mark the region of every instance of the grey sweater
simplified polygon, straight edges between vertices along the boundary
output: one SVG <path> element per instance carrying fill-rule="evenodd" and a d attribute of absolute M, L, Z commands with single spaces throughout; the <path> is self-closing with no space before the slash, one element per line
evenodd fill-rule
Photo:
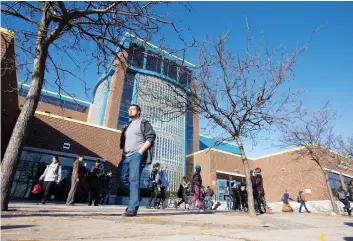
<path fill-rule="evenodd" d="M 49 181 L 53 181 L 60 182 L 61 180 L 61 173 L 62 169 L 60 164 L 58 162 L 57 164 L 51 163 L 52 164 L 48 165 L 43 174 L 40 178 L 40 180 Z M 58 171 L 57 169 L 58 167 Z"/>

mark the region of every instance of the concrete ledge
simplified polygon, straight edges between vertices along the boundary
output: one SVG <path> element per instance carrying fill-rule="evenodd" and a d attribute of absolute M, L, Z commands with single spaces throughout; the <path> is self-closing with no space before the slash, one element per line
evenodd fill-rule
<path fill-rule="evenodd" d="M 329 213 L 333 212 L 330 200 L 319 200 L 317 201 L 309 201 L 305 204 L 310 212 L 314 213 Z M 269 208 L 270 206 L 271 212 L 282 212 L 282 208 L 283 204 L 282 202 L 271 202 L 273 203 L 268 203 Z M 290 204 L 294 211 L 297 212 L 299 211 L 300 203 L 296 202 L 290 202 Z M 338 208 L 340 214 L 344 214 L 345 213 L 343 209 L 344 205 L 339 201 L 335 201 Z"/>

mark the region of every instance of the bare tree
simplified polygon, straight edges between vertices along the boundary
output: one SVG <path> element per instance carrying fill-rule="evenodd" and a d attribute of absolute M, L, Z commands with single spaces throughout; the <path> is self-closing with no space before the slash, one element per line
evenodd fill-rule
<path fill-rule="evenodd" d="M 282 135 L 280 142 L 283 147 L 301 147 L 303 148 L 297 151 L 298 158 L 309 157 L 318 164 L 325 177 L 327 187 L 333 210 L 336 214 L 338 212 L 332 190 L 330 186 L 328 173 L 331 167 L 337 167 L 346 170 L 351 164 L 351 160 L 347 156 L 343 156 L 334 151 L 339 140 L 338 136 L 334 134 L 333 127 L 334 127 L 333 123 L 337 115 L 329 110 L 328 103 L 323 108 L 316 112 L 311 113 L 298 107 L 296 118 L 289 122 L 283 124 L 280 128 Z"/>
<path fill-rule="evenodd" d="M 339 137 L 337 149 L 339 150 L 341 154 L 347 157 L 352 158 L 353 158 L 353 134 L 345 139 L 341 137 Z"/>
<path fill-rule="evenodd" d="M 40 97 L 41 90 L 44 84 L 57 86 L 59 93 L 64 92 L 68 95 L 73 96 L 65 90 L 65 75 L 82 82 L 87 93 L 88 89 L 85 81 L 80 77 L 79 73 L 84 72 L 85 68 L 92 67 L 92 63 L 97 65 L 98 72 L 113 61 L 110 60 L 121 57 L 116 54 L 118 49 L 128 51 L 124 46 L 121 41 L 127 31 L 145 41 L 147 41 L 164 26 L 172 28 L 179 38 L 185 43 L 174 22 L 169 20 L 171 14 L 159 14 L 156 9 L 157 5 L 164 4 L 168 5 L 171 3 L 159 2 L 117 2 L 109 1 L 63 2 L 59 1 L 45 2 L 3 2 L 1 8 L 3 20 L 11 27 L 11 20 L 24 21 L 23 26 L 17 25 L 16 29 L 12 29 L 16 35 L 16 50 L 20 59 L 17 64 L 17 68 L 23 72 L 27 70 L 27 78 L 30 82 L 30 88 L 19 116 L 1 164 L 1 210 L 8 210 L 8 199 L 17 164 L 27 133 L 29 121 L 34 114 Z M 73 66 L 68 69 L 69 64 L 64 65 L 64 62 L 69 62 Z M 162 35 L 160 43 L 164 43 Z M 187 46 L 183 44 L 183 52 Z M 71 84 L 66 82 L 66 86 Z M 54 81 L 50 80 L 49 75 Z"/>
<path fill-rule="evenodd" d="M 196 66 L 194 70 L 192 81 L 188 83 L 186 93 L 179 90 L 183 87 L 173 84 L 168 85 L 173 90 L 174 96 L 161 100 L 161 96 L 148 89 L 141 90 L 143 95 L 160 100 L 164 109 L 168 110 L 168 115 L 177 118 L 187 111 L 192 111 L 197 114 L 208 123 L 205 129 L 215 137 L 219 143 L 225 141 L 235 141 L 240 149 L 241 157 L 245 170 L 250 215 L 255 215 L 253 193 L 248 160 L 243 144 L 245 140 L 251 139 L 255 141 L 259 138 L 258 134 L 262 131 L 270 131 L 274 124 L 286 121 L 286 119 L 293 110 L 292 105 L 298 92 L 283 91 L 283 85 L 289 80 L 293 78 L 293 67 L 298 63 L 297 58 L 299 54 L 306 50 L 317 29 L 316 29 L 308 42 L 302 46 L 297 46 L 292 52 L 282 45 L 269 49 L 263 37 L 257 44 L 252 43 L 256 40 L 250 36 L 250 29 L 247 22 L 248 34 L 246 38 L 246 49 L 235 53 L 231 51 L 227 46 L 228 33 L 215 40 L 208 38 L 200 45 L 196 60 Z"/>

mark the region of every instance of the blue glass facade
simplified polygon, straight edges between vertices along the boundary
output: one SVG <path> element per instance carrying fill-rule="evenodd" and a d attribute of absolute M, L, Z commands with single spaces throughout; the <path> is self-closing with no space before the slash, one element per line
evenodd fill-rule
<path fill-rule="evenodd" d="M 132 101 L 133 97 L 133 91 L 136 73 L 134 72 L 127 72 L 124 82 L 123 86 L 122 95 L 120 106 L 120 109 L 118 119 L 118 123 L 117 128 L 119 129 L 123 126 L 129 123 L 129 120 L 128 109 Z"/>

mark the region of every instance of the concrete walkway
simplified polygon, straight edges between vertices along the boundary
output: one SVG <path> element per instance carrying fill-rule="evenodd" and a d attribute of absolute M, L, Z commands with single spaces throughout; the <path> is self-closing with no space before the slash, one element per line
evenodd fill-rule
<path fill-rule="evenodd" d="M 251 217 L 244 213 L 223 211 L 216 211 L 204 212 L 169 209 L 165 210 L 149 210 L 142 208 L 137 217 L 130 218 L 122 217 L 125 207 L 121 206 L 106 206 L 90 207 L 82 205 L 72 206 L 67 206 L 60 204 L 37 205 L 33 203 L 10 203 L 11 211 L 2 213 L 1 222 L 1 236 L 2 240 L 95 240 L 142 240 L 185 241 L 198 240 L 202 241 L 233 240 L 282 240 L 302 241 L 307 240 L 348 240 L 353 241 L 353 218 L 346 216 L 332 216 L 321 214 L 280 213 L 260 215 L 256 217 Z"/>

